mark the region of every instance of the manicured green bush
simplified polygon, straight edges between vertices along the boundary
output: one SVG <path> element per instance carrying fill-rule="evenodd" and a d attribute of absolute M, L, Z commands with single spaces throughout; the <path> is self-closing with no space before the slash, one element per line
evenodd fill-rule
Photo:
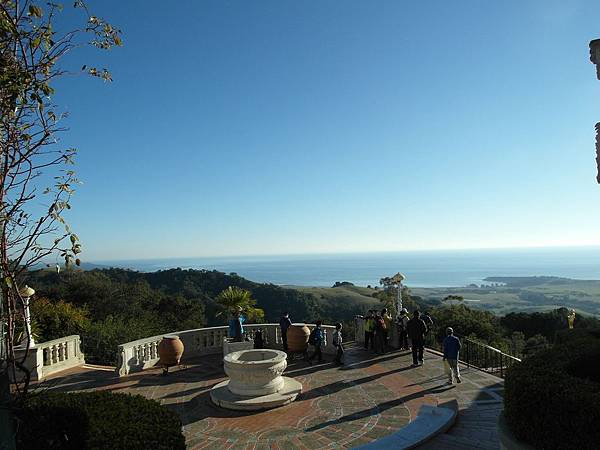
<path fill-rule="evenodd" d="M 600 340 L 589 333 L 574 333 L 564 335 L 553 348 L 535 354 L 509 369 L 505 381 L 505 418 L 512 432 L 521 440 L 541 449 L 579 450 L 597 448 L 600 438 L 600 380 L 598 379 L 600 359 Z"/>
<path fill-rule="evenodd" d="M 581 339 L 585 340 L 594 339 L 592 338 L 600 339 L 600 329 L 596 328 L 577 328 L 573 329 L 564 329 L 556 333 L 555 342 L 557 344 L 563 344 L 576 341 Z"/>
<path fill-rule="evenodd" d="M 57 393 L 47 392 L 32 395 L 18 412 L 19 425 L 17 439 L 19 449 L 27 450 L 50 449 L 185 449 L 185 440 L 181 430 L 182 424 L 177 414 L 156 402 L 143 397 L 126 394 L 105 392 Z"/>

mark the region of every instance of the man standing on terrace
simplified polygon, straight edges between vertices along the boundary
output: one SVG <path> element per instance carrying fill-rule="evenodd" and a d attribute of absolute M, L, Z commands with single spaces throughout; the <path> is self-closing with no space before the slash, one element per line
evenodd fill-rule
<path fill-rule="evenodd" d="M 289 317 L 289 314 L 286 310 L 280 320 L 280 325 L 283 347 L 284 351 L 287 353 L 288 351 L 287 332 L 292 323 Z"/>
<path fill-rule="evenodd" d="M 423 365 L 424 341 L 427 331 L 427 327 L 424 321 L 420 319 L 420 312 L 416 310 L 412 319 L 409 320 L 407 324 L 407 334 L 411 341 L 413 361 L 413 367 L 419 365 Z"/>
<path fill-rule="evenodd" d="M 443 344 L 443 359 L 445 362 L 446 368 L 449 378 L 448 385 L 453 384 L 453 377 L 456 378 L 457 383 L 461 383 L 461 381 L 458 363 L 459 353 L 461 346 L 460 340 L 455 336 L 453 334 L 453 328 L 449 327 L 445 330 L 447 335 L 444 339 Z"/>

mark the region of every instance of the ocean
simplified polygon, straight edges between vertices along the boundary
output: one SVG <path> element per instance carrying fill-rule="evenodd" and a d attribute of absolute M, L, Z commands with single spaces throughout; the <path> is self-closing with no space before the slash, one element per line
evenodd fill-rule
<path fill-rule="evenodd" d="M 273 283 L 278 285 L 331 286 L 337 281 L 348 281 L 360 286 L 378 285 L 380 278 L 400 272 L 406 276 L 405 285 L 415 287 L 452 287 L 483 283 L 487 276 L 556 276 L 577 279 L 600 280 L 600 247 L 580 247 L 575 248 L 546 248 L 430 251 L 363 253 L 314 255 L 256 256 L 207 258 L 173 258 L 140 260 L 98 261 L 98 265 L 126 268 L 146 272 L 172 268 L 217 270 L 228 273 L 234 272 L 252 281 Z"/>

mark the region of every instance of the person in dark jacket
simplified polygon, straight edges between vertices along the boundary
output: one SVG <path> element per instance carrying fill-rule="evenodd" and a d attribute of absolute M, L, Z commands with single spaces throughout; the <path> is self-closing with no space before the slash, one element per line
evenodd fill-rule
<path fill-rule="evenodd" d="M 324 344 L 324 334 L 322 328 L 321 329 L 322 323 L 319 319 L 315 324 L 315 328 L 311 331 L 311 335 L 309 338 L 309 343 L 314 347 L 314 351 L 312 355 L 308 359 L 309 363 L 312 364 L 312 360 L 316 357 L 319 363 L 323 362 L 321 346 Z"/>
<path fill-rule="evenodd" d="M 446 336 L 443 342 L 443 359 L 446 365 L 446 370 L 449 378 L 448 383 L 449 385 L 453 384 L 453 378 L 456 378 L 457 383 L 461 383 L 460 373 L 458 364 L 459 354 L 461 347 L 461 342 L 454 334 L 452 326 L 446 329 Z"/>
<path fill-rule="evenodd" d="M 374 318 L 374 333 L 373 338 L 374 346 L 374 350 L 376 354 L 384 354 L 385 350 L 385 341 L 387 333 L 385 326 L 385 321 L 383 317 L 376 311 Z"/>
<path fill-rule="evenodd" d="M 420 313 L 417 309 L 414 313 L 413 318 L 408 321 L 407 326 L 407 334 L 411 341 L 413 362 L 413 366 L 423 365 L 423 358 L 425 334 L 427 333 L 427 327 L 424 321 L 420 317 Z"/>
<path fill-rule="evenodd" d="M 399 338 L 399 346 L 401 350 L 409 350 L 409 347 L 407 331 L 406 329 L 409 318 L 408 312 L 406 308 L 402 308 L 400 315 L 397 319 L 397 323 Z"/>
<path fill-rule="evenodd" d="M 288 352 L 287 333 L 288 330 L 292 323 L 289 317 L 289 314 L 286 310 L 280 320 L 280 327 L 282 340 L 283 348 L 286 353 Z"/>

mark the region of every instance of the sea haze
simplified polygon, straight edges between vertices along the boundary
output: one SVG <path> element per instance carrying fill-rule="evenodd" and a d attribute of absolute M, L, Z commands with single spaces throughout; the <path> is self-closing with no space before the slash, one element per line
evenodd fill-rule
<path fill-rule="evenodd" d="M 537 248 L 523 249 L 397 252 L 314 255 L 256 256 L 212 258 L 186 258 L 110 261 L 97 261 L 100 265 L 126 268 L 147 272 L 171 268 L 216 270 L 228 273 L 234 272 L 252 281 L 273 283 L 279 285 L 330 286 L 337 281 L 349 281 L 357 285 L 378 285 L 380 277 L 392 275 L 399 271 L 406 276 L 405 285 L 417 287 L 440 287 L 463 286 L 473 283 L 480 284 L 488 276 L 556 276 L 577 279 L 600 280 L 600 247 L 579 248 Z"/>

